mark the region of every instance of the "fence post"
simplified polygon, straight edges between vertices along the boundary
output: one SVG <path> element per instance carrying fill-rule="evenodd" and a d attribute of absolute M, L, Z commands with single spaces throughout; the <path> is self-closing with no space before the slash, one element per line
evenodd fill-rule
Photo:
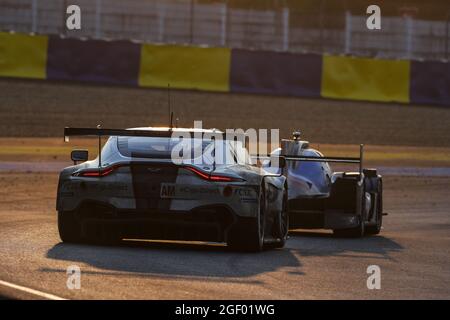
<path fill-rule="evenodd" d="M 282 12 L 282 16 L 283 36 L 283 51 L 288 51 L 289 49 L 289 9 L 288 7 L 284 7 Z"/>
<path fill-rule="evenodd" d="M 36 33 L 37 31 L 37 24 L 38 6 L 38 0 L 32 0 L 31 3 L 31 10 L 32 20 L 31 31 L 32 33 Z"/>
<path fill-rule="evenodd" d="M 350 54 L 351 52 L 351 47 L 352 27 L 352 16 L 350 11 L 346 11 L 345 16 L 345 48 L 344 50 L 345 54 Z"/>
<path fill-rule="evenodd" d="M 101 14 L 102 0 L 96 0 L 95 6 L 96 4 L 95 13 L 95 36 L 97 39 L 101 37 Z"/>
<path fill-rule="evenodd" d="M 412 46 L 413 26 L 413 19 L 411 15 L 407 15 L 406 18 L 406 58 L 410 59 L 412 55 Z"/>
<path fill-rule="evenodd" d="M 324 53 L 324 40 L 323 42 L 324 35 L 323 37 L 324 29 L 324 0 L 321 0 L 318 14 L 319 18 L 319 34 L 320 48 L 320 52 L 323 53 Z"/>
<path fill-rule="evenodd" d="M 164 42 L 165 34 L 165 20 L 166 10 L 165 3 L 160 3 L 159 1 L 157 5 L 158 15 L 158 42 Z"/>
<path fill-rule="evenodd" d="M 228 15 L 227 14 L 228 8 L 227 3 L 222 3 L 220 7 L 221 25 L 221 33 L 220 42 L 221 46 L 226 46 L 227 32 L 227 19 Z"/>
<path fill-rule="evenodd" d="M 449 60 L 450 60 L 449 51 L 449 36 L 450 34 L 449 30 L 450 20 L 450 10 L 447 15 L 446 24 L 445 23 L 446 28 L 445 33 L 445 54 L 444 59 Z"/>
<path fill-rule="evenodd" d="M 195 20 L 194 13 L 194 0 L 190 0 L 190 36 L 189 34 L 190 42 L 188 43 L 192 44 L 194 39 L 194 18 Z"/>
<path fill-rule="evenodd" d="M 230 42 L 232 43 L 233 40 L 231 37 L 232 37 L 232 32 L 231 34 L 232 27 L 232 23 L 231 25 L 232 19 L 232 8 L 230 8 L 228 0 L 227 1 L 226 22 L 226 28 L 227 32 L 226 35 L 226 46 L 228 47 L 232 47 L 232 44 L 231 45 Z"/>

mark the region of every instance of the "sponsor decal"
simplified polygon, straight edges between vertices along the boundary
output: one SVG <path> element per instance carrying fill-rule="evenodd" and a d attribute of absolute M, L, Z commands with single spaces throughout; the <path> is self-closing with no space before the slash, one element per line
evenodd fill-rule
<path fill-rule="evenodd" d="M 205 195 L 203 196 L 208 196 L 221 195 L 219 188 L 210 186 L 181 185 L 177 185 L 172 183 L 162 183 L 161 185 L 160 198 L 196 198 L 193 196 Z"/>
<path fill-rule="evenodd" d="M 123 191 L 128 191 L 128 186 L 124 183 L 102 183 L 96 182 L 76 181 L 65 181 L 61 188 L 62 192 L 75 192 L 81 190 L 79 189 L 85 190 L 87 189 L 99 192 L 108 191 L 116 191 L 114 192 Z"/>
<path fill-rule="evenodd" d="M 257 196 L 253 189 L 249 188 L 246 188 L 238 187 L 234 189 L 234 195 L 238 197 L 239 197 L 240 201 L 243 202 L 248 203 L 257 202 Z"/>
<path fill-rule="evenodd" d="M 161 187 L 160 197 L 163 198 L 170 198 L 175 196 L 175 185 L 170 184 L 162 184 Z"/>

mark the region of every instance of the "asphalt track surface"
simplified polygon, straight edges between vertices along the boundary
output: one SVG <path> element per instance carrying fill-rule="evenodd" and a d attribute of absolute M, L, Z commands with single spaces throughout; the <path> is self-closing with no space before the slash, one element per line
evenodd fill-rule
<path fill-rule="evenodd" d="M 143 241 L 125 241 L 122 245 L 109 247 L 103 246 L 64 244 L 59 240 L 56 223 L 56 212 L 52 209 L 53 195 L 42 201 L 31 195 L 22 202 L 12 199 L 0 199 L 0 297 L 27 299 L 274 299 L 413 299 L 450 299 L 450 246 L 449 177 L 402 176 L 385 177 L 385 209 L 389 214 L 385 219 L 381 235 L 357 239 L 334 238 L 330 232 L 297 230 L 292 232 L 285 248 L 254 254 L 233 252 L 220 244 Z M 379 265 L 381 272 L 381 290 L 367 289 L 367 268 L 371 265 Z M 81 290 L 67 289 L 67 268 L 74 265 L 81 268 Z M 56 178 L 47 183 L 45 175 L 42 179 L 33 181 L 37 188 L 53 188 Z M 3 183 L 14 183 L 15 176 L 4 175 Z M 29 204 L 34 201 L 40 204 L 34 207 Z"/>

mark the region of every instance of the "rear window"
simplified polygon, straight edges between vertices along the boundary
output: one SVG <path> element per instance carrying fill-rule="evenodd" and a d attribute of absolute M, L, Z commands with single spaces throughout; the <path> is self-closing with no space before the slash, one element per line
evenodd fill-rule
<path fill-rule="evenodd" d="M 128 157 L 145 158 L 149 158 L 170 159 L 172 150 L 180 141 L 180 139 L 174 138 L 148 137 L 118 137 L 118 149 L 121 154 Z M 202 149 L 197 151 L 197 154 L 202 153 L 207 146 L 214 142 L 198 139 L 192 139 L 191 144 L 191 158 L 193 158 L 197 147 Z"/>

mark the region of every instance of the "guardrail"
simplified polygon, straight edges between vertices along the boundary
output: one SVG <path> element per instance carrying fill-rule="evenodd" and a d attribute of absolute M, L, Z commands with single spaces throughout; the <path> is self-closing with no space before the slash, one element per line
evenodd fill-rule
<path fill-rule="evenodd" d="M 224 92 L 287 95 L 291 96 L 424 104 L 450 105 L 450 63 L 433 61 L 395 60 L 362 58 L 345 56 L 293 53 L 208 47 L 150 44 L 125 41 L 85 40 L 55 36 L 33 35 L 0 32 L 0 76 L 11 77 L 92 82 L 118 85 L 165 88 L 170 84 L 170 88 L 202 90 Z"/>
<path fill-rule="evenodd" d="M 330 1 L 249 1 L 211 0 L 71 0 L 0 0 L 0 30 L 39 34 L 62 35 L 66 37 L 85 37 L 93 39 L 134 40 L 155 43 L 202 45 L 247 49 L 278 51 L 341 54 L 382 58 L 400 58 L 433 60 L 450 59 L 450 10 L 440 1 L 416 2 L 417 18 L 414 14 L 414 10 L 405 11 L 404 2 L 386 1 L 382 6 L 382 30 L 368 30 L 366 26 L 366 10 L 368 2 L 336 0 Z M 67 30 L 65 24 L 67 16 L 66 11 L 67 6 L 76 4 L 81 8 L 81 30 Z M 431 11 L 432 14 L 425 15 L 421 12 Z M 434 17 L 440 20 L 425 20 Z"/>

